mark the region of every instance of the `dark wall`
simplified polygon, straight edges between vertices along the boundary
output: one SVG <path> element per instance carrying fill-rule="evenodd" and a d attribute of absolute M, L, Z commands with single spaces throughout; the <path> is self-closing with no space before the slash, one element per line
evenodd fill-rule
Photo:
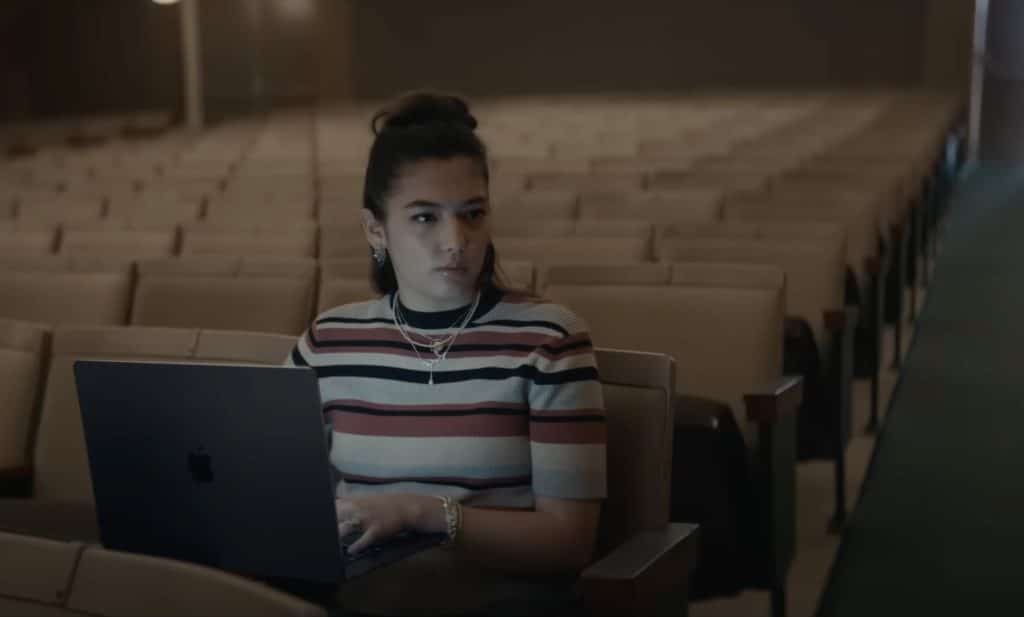
<path fill-rule="evenodd" d="M 178 42 L 179 32 L 178 12 L 149 2 L 116 0 L 37 1 L 29 0 L 4 0 L 3 17 L 3 80 L 7 103 L 3 108 L 7 118 L 105 112 L 141 108 L 173 108 L 180 97 L 181 71 Z"/>
<path fill-rule="evenodd" d="M 258 110 L 282 103 L 387 96 L 415 87 L 432 86 L 473 94 L 684 91 L 711 88 L 929 85 L 956 89 L 967 83 L 973 1 L 967 0 L 725 0 L 717 2 L 682 0 L 429 0 L 199 0 L 207 110 L 213 115 Z M 158 6 L 147 0 L 0 0 L 0 119 L 158 107 L 181 109 L 180 8 Z"/>
<path fill-rule="evenodd" d="M 987 30 L 986 57 L 982 95 L 982 116 L 980 140 L 980 159 L 989 161 L 1024 162 L 1024 3 L 1017 0 L 992 0 L 989 7 Z"/>
<path fill-rule="evenodd" d="M 698 2 L 679 0 L 558 0 L 434 0 L 425 3 L 402 0 L 356 0 L 356 87 L 359 97 L 387 96 L 417 85 L 454 89 L 470 94 L 684 90 L 707 87 L 801 87 L 917 84 L 922 78 L 922 62 L 927 26 L 928 0 L 803 0 Z"/>

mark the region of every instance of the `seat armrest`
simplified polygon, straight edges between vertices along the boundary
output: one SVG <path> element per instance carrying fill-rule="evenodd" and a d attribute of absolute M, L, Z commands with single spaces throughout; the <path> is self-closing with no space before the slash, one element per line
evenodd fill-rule
<path fill-rule="evenodd" d="M 670 522 L 663 530 L 640 532 L 583 571 L 577 583 L 589 615 L 685 615 L 687 611 L 689 578 L 696 556 L 698 525 Z"/>
<path fill-rule="evenodd" d="M 33 475 L 33 470 L 31 466 L 24 466 L 9 468 L 0 468 L 0 498 L 15 497 L 29 497 L 31 494 L 31 490 Z"/>
<path fill-rule="evenodd" d="M 787 376 L 761 390 L 744 395 L 748 419 L 760 424 L 771 424 L 777 422 L 780 417 L 787 415 L 795 414 L 802 401 L 803 395 L 803 378 L 798 376 Z"/>

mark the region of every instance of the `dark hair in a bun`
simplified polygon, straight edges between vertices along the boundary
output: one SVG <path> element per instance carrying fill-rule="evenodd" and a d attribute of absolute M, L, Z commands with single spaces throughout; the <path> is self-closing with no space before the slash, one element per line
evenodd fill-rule
<path fill-rule="evenodd" d="M 476 162 L 485 181 L 489 180 L 489 173 L 486 148 L 475 132 L 477 122 L 464 99 L 451 95 L 419 91 L 404 95 L 374 115 L 370 127 L 375 137 L 369 156 L 364 182 L 363 207 L 370 211 L 378 221 L 384 221 L 386 217 L 385 201 L 395 181 L 404 167 L 424 159 L 439 158 L 469 157 Z M 398 286 L 393 265 L 389 257 L 381 265 L 371 261 L 373 282 L 378 291 L 385 294 L 396 291 Z M 488 249 L 481 275 L 481 284 L 494 283 L 496 255 L 492 244 Z"/>
<path fill-rule="evenodd" d="M 418 127 L 444 125 L 460 126 L 472 131 L 477 128 L 477 122 L 465 101 L 455 96 L 435 94 L 424 92 L 414 92 L 401 97 L 391 106 L 378 112 L 371 121 L 371 129 L 375 135 L 380 135 L 382 131 Z"/>

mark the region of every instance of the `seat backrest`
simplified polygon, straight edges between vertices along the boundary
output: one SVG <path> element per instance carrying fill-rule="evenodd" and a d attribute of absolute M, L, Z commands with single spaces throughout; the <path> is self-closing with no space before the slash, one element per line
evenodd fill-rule
<path fill-rule="evenodd" d="M 548 285 L 568 284 L 575 285 L 667 285 L 671 276 L 671 268 L 668 264 L 650 263 L 606 264 L 572 264 L 566 263 L 545 265 L 540 271 L 538 277 L 538 288 L 543 295 Z"/>
<path fill-rule="evenodd" d="M 664 353 L 674 357 L 677 363 L 677 392 L 718 400 L 731 406 L 749 438 L 755 432 L 743 413 L 743 395 L 778 380 L 782 375 L 784 319 L 784 275 L 778 271 L 773 285 L 760 288 L 729 288 L 686 286 L 550 284 L 543 296 L 572 308 L 588 323 L 593 340 L 600 346 Z"/>
<path fill-rule="evenodd" d="M 496 238 L 494 242 L 498 254 L 505 258 L 532 261 L 537 264 L 546 263 L 617 263 L 651 261 L 651 237 L 605 237 L 597 238 L 575 237 L 535 237 L 533 238 Z"/>
<path fill-rule="evenodd" d="M 146 191 L 130 198 L 112 199 L 108 204 L 107 218 L 115 220 L 121 220 L 138 225 L 173 225 L 200 220 L 203 210 L 203 196 L 189 195 L 187 187 L 182 187 L 186 194 L 168 193 L 160 191 Z"/>
<path fill-rule="evenodd" d="M 534 191 L 555 190 L 573 190 L 577 191 L 587 189 L 628 190 L 644 190 L 647 185 L 646 175 L 642 173 L 605 172 L 601 173 L 552 171 L 531 173 L 528 177 L 528 183 L 529 189 Z"/>
<path fill-rule="evenodd" d="M 241 615 L 262 615 L 327 616 L 323 608 L 271 588 L 263 584 L 220 570 L 175 560 L 109 550 L 91 545 L 83 551 L 71 587 L 67 607 L 89 614 L 107 617 L 197 615 L 227 617 Z"/>
<path fill-rule="evenodd" d="M 132 303 L 131 324 L 186 328 L 200 328 L 272 332 L 298 335 L 307 327 L 312 316 L 316 286 L 316 262 L 311 259 L 264 259 L 205 256 L 165 260 L 147 260 L 139 263 L 139 278 Z"/>
<path fill-rule="evenodd" d="M 126 323 L 131 299 L 134 267 L 128 258 L 107 258 L 103 256 L 46 256 L 42 257 L 0 257 L 0 317 L 5 318 L 53 324 L 84 324 L 117 325 Z"/>
<path fill-rule="evenodd" d="M 664 243 L 661 248 L 661 259 L 667 262 L 716 262 L 756 264 L 776 266 L 786 272 L 786 314 L 805 319 L 813 331 L 820 350 L 829 349 L 824 315 L 826 311 L 841 309 L 845 304 L 845 244 L 838 235 L 821 239 L 794 240 L 782 242 L 735 239 L 682 239 Z"/>
<path fill-rule="evenodd" d="M 124 220 L 93 223 L 68 224 L 64 227 L 58 252 L 64 255 L 119 255 L 131 258 L 171 257 L 177 249 L 178 232 L 176 227 L 172 225 L 153 226 L 137 224 Z"/>
<path fill-rule="evenodd" d="M 183 361 L 191 356 L 197 344 L 198 331 L 139 327 L 59 327 L 54 331 L 52 351 L 33 452 L 33 498 L 92 503 L 93 493 L 73 367 L 75 361 L 86 358 L 119 360 L 140 359 Z"/>
<path fill-rule="evenodd" d="M 864 259 L 877 253 L 880 234 L 889 232 L 883 228 L 878 208 L 869 201 L 840 203 L 836 202 L 779 202 L 765 198 L 764 200 L 747 200 L 726 204 L 723 209 L 723 218 L 728 221 L 744 221 L 761 223 L 782 222 L 827 223 L 840 225 L 845 229 L 847 242 L 847 261 L 852 268 L 859 271 L 864 267 Z"/>
<path fill-rule="evenodd" d="M 534 294 L 536 287 L 536 269 L 532 262 L 524 260 L 507 260 L 503 259 L 499 261 L 498 266 L 500 273 L 504 275 L 503 281 L 507 287 L 523 291 L 529 294 Z"/>
<path fill-rule="evenodd" d="M 36 419 L 44 378 L 44 372 L 51 336 L 49 328 L 35 323 L 6 320 L 0 320 L 0 399 L 3 403 L 0 407 L 0 469 L 11 469 L 29 465 L 29 446 L 32 429 Z"/>
<path fill-rule="evenodd" d="M 528 191 L 506 196 L 496 200 L 492 205 L 492 213 L 496 222 L 503 222 L 507 220 L 560 220 L 573 219 L 578 211 L 578 196 L 576 191 L 572 189 L 547 189 L 543 190 Z"/>
<path fill-rule="evenodd" d="M 354 217 L 349 217 L 353 222 L 334 224 L 321 224 L 319 228 L 319 255 L 320 260 L 343 259 L 360 257 L 368 260 L 370 249 L 364 231 L 355 221 Z"/>
<path fill-rule="evenodd" d="M 48 255 L 54 251 L 56 244 L 58 227 L 51 223 L 43 223 L 37 224 L 3 220 L 0 224 L 0 255 Z"/>
<path fill-rule="evenodd" d="M 632 202 L 628 201 L 621 202 L 601 201 L 581 205 L 580 212 L 581 219 L 631 219 L 648 221 L 652 223 L 689 222 L 710 222 L 719 220 L 721 215 L 721 202 L 716 200 L 694 201 L 677 201 L 648 198 L 644 200 Z"/>
<path fill-rule="evenodd" d="M 288 357 L 296 342 L 296 337 L 288 335 L 252 332 L 200 330 L 193 356 L 198 361 L 222 361 L 236 363 L 246 363 L 275 366 L 280 364 Z"/>
<path fill-rule="evenodd" d="M 601 348 L 595 350 L 603 392 L 607 425 L 607 481 L 608 495 L 602 511 L 598 544 L 600 552 L 613 548 L 638 532 L 663 528 L 668 523 L 670 494 L 673 423 L 673 401 L 675 389 L 675 361 L 668 355 Z"/>
<path fill-rule="evenodd" d="M 311 258 L 316 257 L 317 241 L 317 227 L 315 223 L 307 222 L 288 225 L 258 225 L 196 223 L 183 226 L 181 250 L 181 255 L 222 255 Z"/>
<path fill-rule="evenodd" d="M 80 544 L 9 533 L 0 532 L 0 615 L 82 615 L 65 607 L 71 589 L 74 573 L 84 547 Z"/>

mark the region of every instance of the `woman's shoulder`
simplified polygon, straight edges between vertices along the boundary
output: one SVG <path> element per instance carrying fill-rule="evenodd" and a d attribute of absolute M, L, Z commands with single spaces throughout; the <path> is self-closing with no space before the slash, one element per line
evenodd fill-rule
<path fill-rule="evenodd" d="M 542 296 L 519 290 L 512 289 L 504 291 L 502 299 L 489 322 L 499 322 L 533 328 L 537 327 L 550 329 L 564 336 L 585 332 L 588 328 L 583 318 L 569 307 Z"/>

